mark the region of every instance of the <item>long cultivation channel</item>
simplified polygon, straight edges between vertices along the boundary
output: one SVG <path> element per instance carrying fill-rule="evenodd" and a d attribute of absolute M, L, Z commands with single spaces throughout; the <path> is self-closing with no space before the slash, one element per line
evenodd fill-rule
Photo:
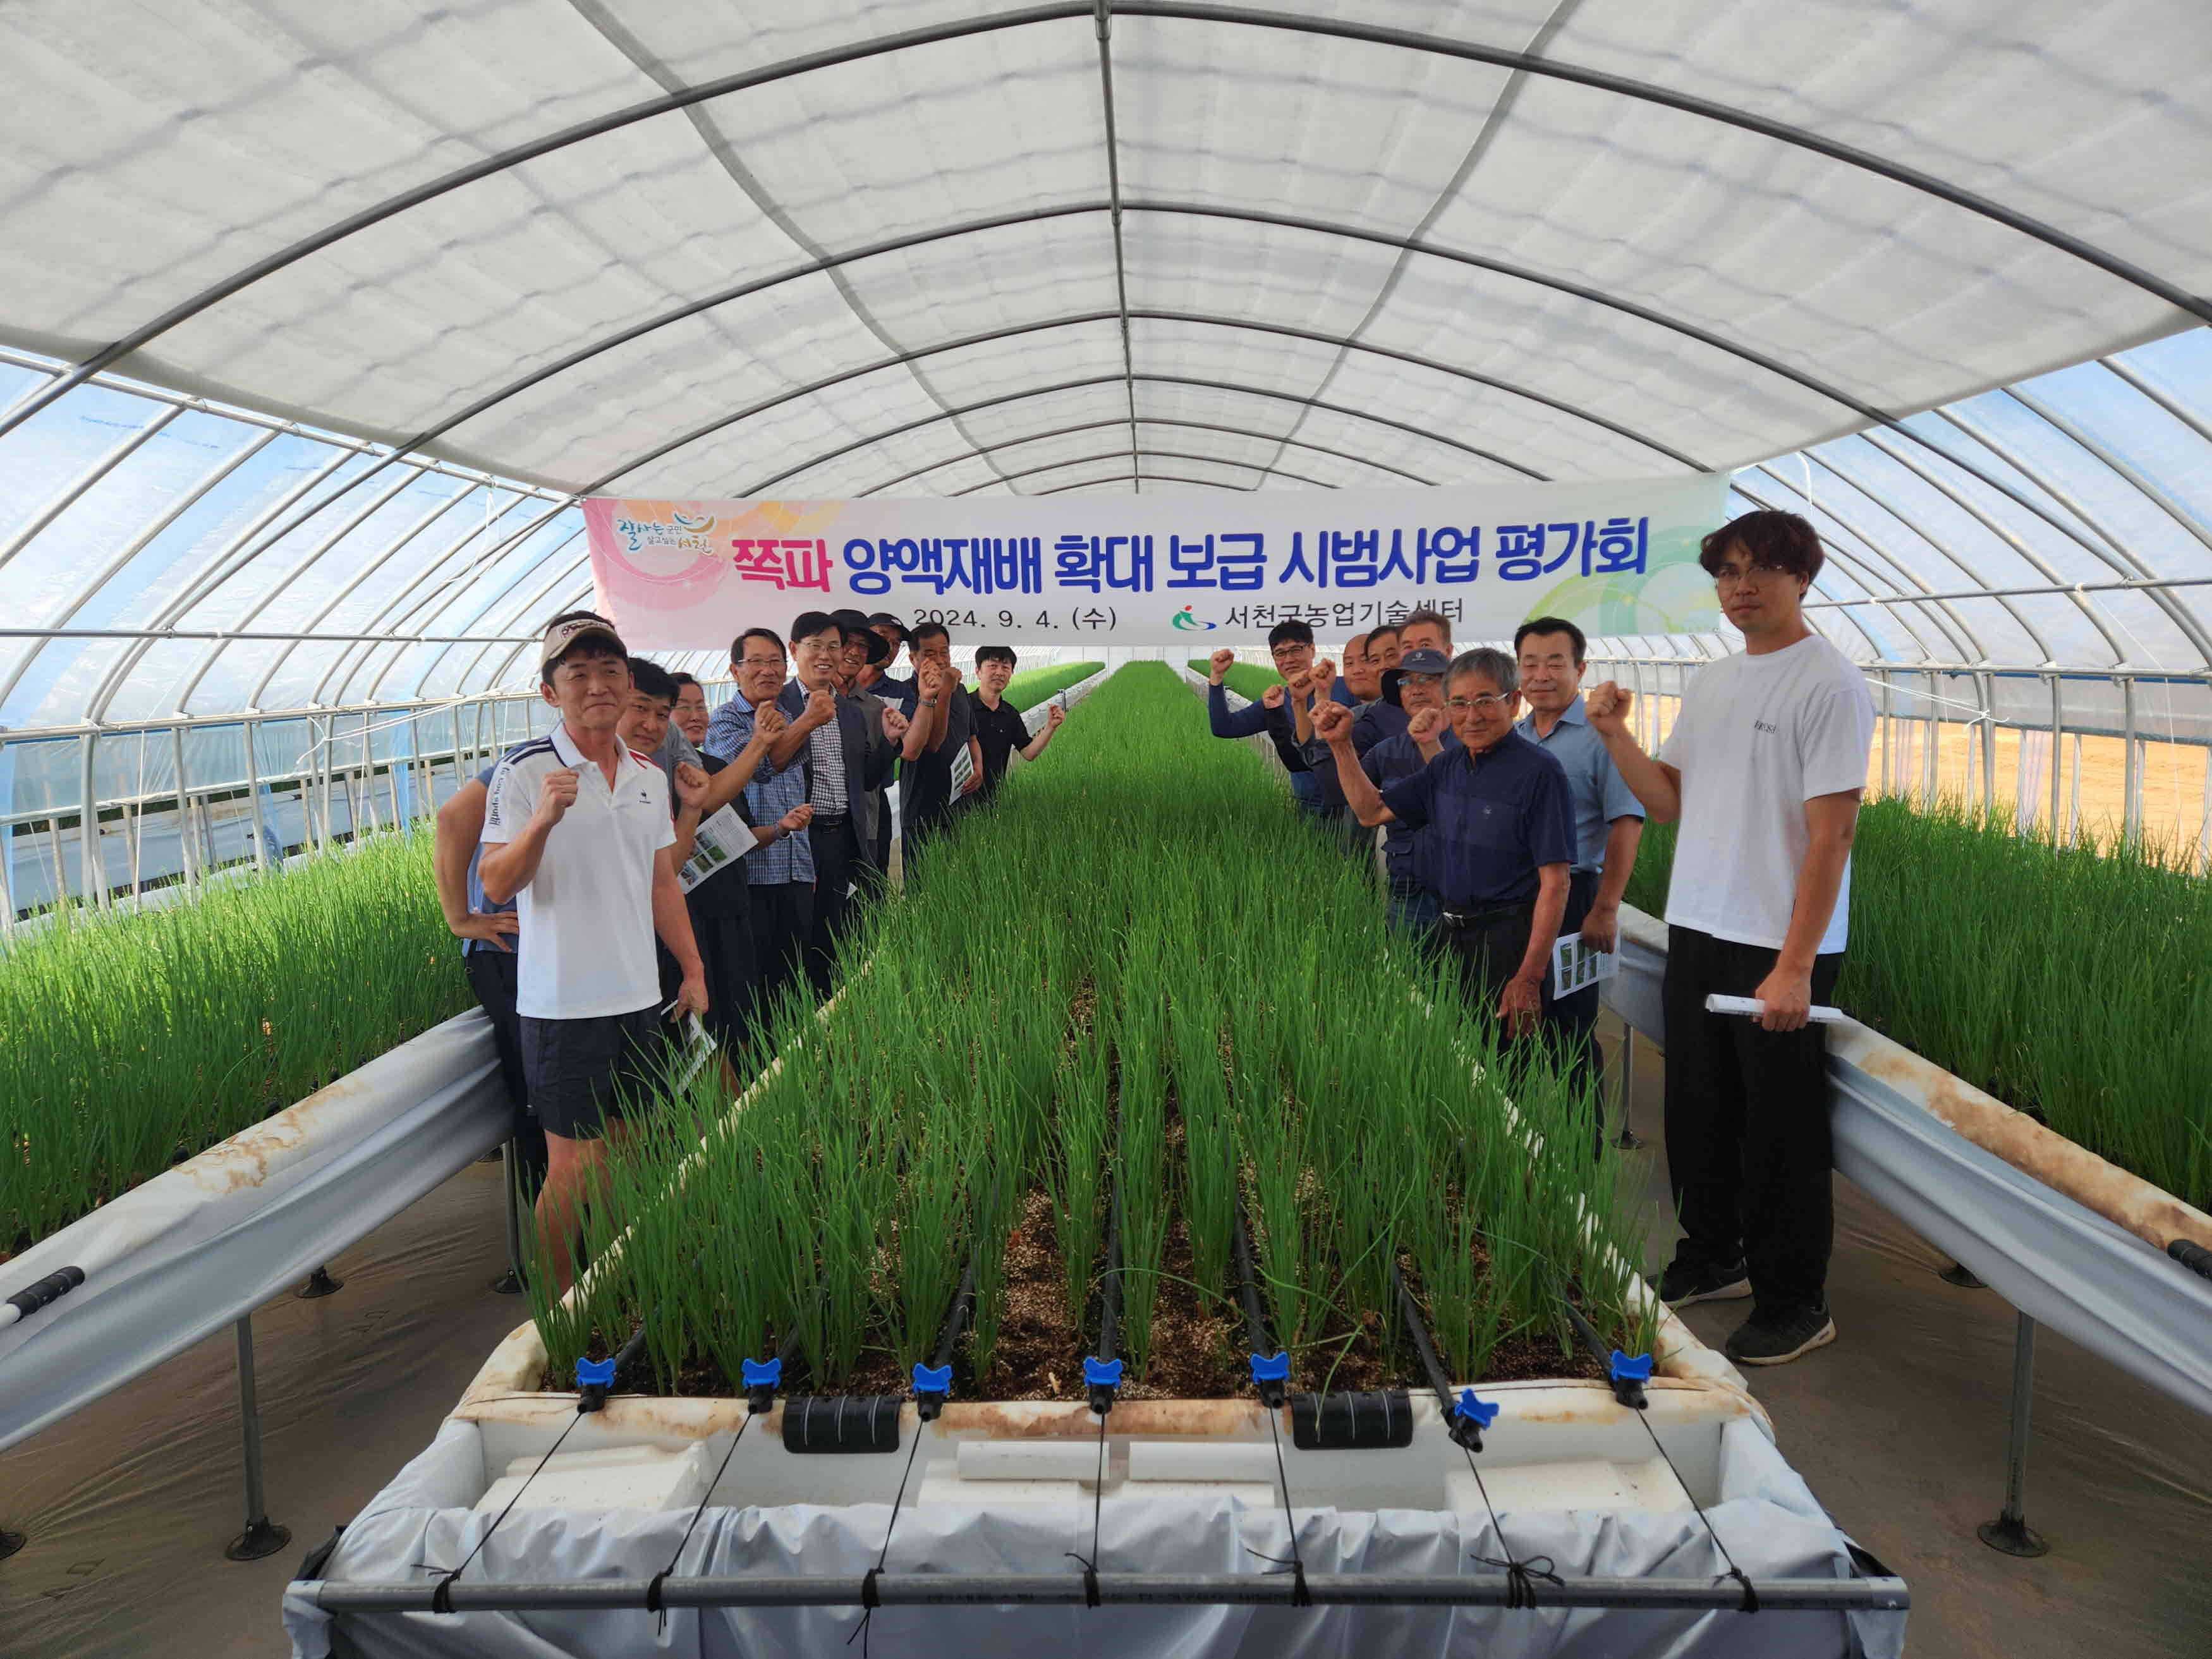
<path fill-rule="evenodd" d="M 1297 824 L 1257 755 L 1207 737 L 1202 708 L 1166 665 L 1134 665 L 1089 696 L 1047 760 L 1016 776 L 849 945 L 839 996 L 822 1014 L 793 1005 L 773 1027 L 774 1063 L 737 1110 L 709 1080 L 641 1110 L 587 1238 L 596 1266 L 561 1303 L 532 1291 L 554 1386 L 638 1330 L 659 1392 L 734 1394 L 745 1362 L 782 1349 L 802 1392 L 890 1392 L 939 1354 L 964 1280 L 973 1280 L 973 1325 L 951 1352 L 957 1394 L 1003 1399 L 1083 1398 L 1083 1357 L 1108 1347 L 1127 1364 L 1127 1394 L 1215 1397 L 1250 1387 L 1246 1355 L 1271 1342 L 1289 1354 L 1292 1384 L 1324 1391 L 1424 1380 L 1397 1290 L 1403 1282 L 1454 1378 L 1597 1374 L 1570 1303 L 1604 1343 L 1648 1352 L 1656 1309 L 1632 1279 L 1631 1241 L 1613 1228 L 1613 1159 L 1530 1156 L 1530 1135 L 1555 1148 L 1588 1145 L 1585 1109 L 1540 1062 L 1509 1078 L 1449 983 L 1385 937 L 1370 875 Z"/>
<path fill-rule="evenodd" d="M 0 1162 L 0 1259 L 28 1245 L 165 1168 L 252 1125 L 469 1006 L 470 994 L 432 888 L 428 830 L 368 837 L 344 849 L 268 872 L 211 884 L 192 901 L 142 910 L 90 911 L 72 904 L 15 937 L 0 957 L 0 1085 L 5 1156 Z"/>
<path fill-rule="evenodd" d="M 2015 834 L 2008 814 L 1985 816 L 1951 801 L 1925 810 L 1889 799 L 1863 806 L 1854 847 L 1850 937 L 1836 998 L 1845 1012 L 2074 1141 L 2200 1208 L 2212 1207 L 2212 882 L 2160 860 L 2157 848 L 2112 841 L 2066 847 Z M 1627 899 L 1656 915 L 1663 915 L 1674 845 L 1671 825 L 1648 827 Z"/>

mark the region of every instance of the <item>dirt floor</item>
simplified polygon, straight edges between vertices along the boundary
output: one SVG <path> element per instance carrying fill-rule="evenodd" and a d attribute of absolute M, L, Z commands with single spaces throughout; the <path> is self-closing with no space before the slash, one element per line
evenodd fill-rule
<path fill-rule="evenodd" d="M 28 1532 L 29 1547 L 0 1565 L 0 1655 L 82 1659 L 113 1656 L 283 1655 L 277 1601 L 302 1554 L 356 1511 L 424 1444 L 495 1342 L 525 1316 L 520 1299 L 488 1291 L 504 1262 L 497 1168 L 473 1166 L 331 1264 L 346 1289 L 323 1301 L 276 1300 L 255 1316 L 270 1509 L 295 1540 L 268 1560 L 233 1565 L 221 1553 L 241 1523 L 234 1340 L 225 1333 L 0 1457 L 0 1524 Z M 2077 1655 L 2198 1656 L 2212 1650 L 2212 1586 L 2197 1558 L 2212 1515 L 2212 1420 L 2192 1414 L 2047 1331 L 2039 1350 L 2027 1515 L 2052 1548 L 2042 1560 L 2018 1561 L 1986 1549 L 1973 1531 L 2001 1503 L 2014 1315 L 1993 1292 L 1955 1290 L 1936 1276 L 1944 1260 L 1839 1181 L 1837 1253 L 1831 1291 L 1840 1340 L 1796 1364 L 1753 1374 L 1752 1389 L 1772 1414 L 1783 1450 L 1842 1525 L 1913 1586 L 1909 1652 L 1960 1659 L 2075 1659 Z M 1631 1199 L 1648 1218 L 1655 1268 L 1674 1236 L 1665 1195 L 1657 1051 L 1638 1042 L 1632 1123 L 1648 1146 L 1632 1154 Z M 1710 1343 L 1723 1340 L 1746 1306 L 1723 1303 L 1687 1310 L 1686 1321 Z"/>

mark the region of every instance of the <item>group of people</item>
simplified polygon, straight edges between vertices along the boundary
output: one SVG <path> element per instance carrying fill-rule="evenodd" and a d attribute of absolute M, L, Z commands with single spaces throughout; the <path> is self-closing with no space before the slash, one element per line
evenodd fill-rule
<path fill-rule="evenodd" d="M 976 689 L 966 689 L 944 626 L 845 611 L 800 614 L 787 638 L 767 628 L 749 629 L 732 644 L 735 696 L 711 712 L 699 680 L 629 653 L 611 621 L 592 611 L 568 611 L 550 622 L 540 645 L 540 695 L 559 716 L 548 735 L 514 746 L 439 809 L 434 866 L 441 903 L 477 998 L 491 1019 L 522 1163 L 533 1177 L 540 1240 L 562 1287 L 571 1282 L 577 1211 L 623 1124 L 623 1105 L 654 1085 L 670 1023 L 696 1017 L 727 1064 L 780 996 L 827 994 L 836 950 L 862 905 L 884 891 L 892 865 L 892 781 L 896 772 L 901 870 L 910 878 L 931 840 L 965 806 L 994 795 L 1017 755 L 1037 759 L 1066 718 L 1056 704 L 1035 733 L 1003 696 L 1018 660 L 1003 645 L 975 652 Z M 913 664 L 906 678 L 888 672 L 902 647 Z"/>
<path fill-rule="evenodd" d="M 1753 512 L 1707 536 L 1699 556 L 1746 649 L 1699 671 L 1656 756 L 1630 730 L 1630 694 L 1611 682 L 1583 689 L 1586 638 L 1571 620 L 1531 618 L 1507 649 L 1454 650 L 1447 620 L 1425 609 L 1349 641 L 1340 674 L 1302 623 L 1278 624 L 1268 644 L 1283 683 L 1234 711 L 1223 687 L 1234 653 L 1212 657 L 1207 710 L 1216 736 L 1267 738 L 1288 771 L 1297 810 L 1345 852 L 1371 860 L 1378 826 L 1389 925 L 1455 960 L 1470 994 L 1510 1042 L 1545 1036 L 1592 1075 L 1598 988 L 1560 993 L 1553 955 L 1564 936 L 1609 951 L 1646 819 L 1680 823 L 1667 912 L 1665 1144 L 1684 1237 L 1660 1285 L 1668 1304 L 1755 1297 L 1726 1352 L 1740 1364 L 1780 1364 L 1834 1339 L 1824 1290 L 1832 1227 L 1823 1042 L 1807 1011 L 1832 995 L 1845 941 L 1850 848 L 1873 729 L 1873 706 L 1859 671 L 1804 622 L 1802 602 L 1823 560 L 1813 527 L 1794 514 Z M 799 615 L 786 637 L 755 627 L 732 646 L 736 696 L 711 712 L 699 681 L 631 656 L 606 617 L 573 611 L 549 623 L 540 647 L 541 695 L 560 717 L 549 735 L 514 746 L 440 809 L 435 861 L 441 903 L 495 1030 L 524 1146 L 543 1136 L 538 1227 L 556 1279 L 570 1283 L 576 1218 L 631 1095 L 649 1089 L 666 1018 L 697 1016 L 729 1055 L 775 996 L 825 990 L 839 942 L 891 867 L 890 779 L 898 772 L 901 860 L 908 876 L 964 802 L 990 797 L 1017 754 L 1036 759 L 1063 721 L 1057 706 L 1035 733 L 1003 698 L 1016 655 L 1001 646 L 975 653 L 978 689 L 965 689 L 945 628 L 844 611 Z M 1757 1000 L 1755 1018 L 1708 1012 L 1712 994 Z M 902 647 L 911 654 L 910 678 L 889 672 Z"/>
<path fill-rule="evenodd" d="M 1594 1085 L 1598 985 L 1561 992 L 1553 955 L 1562 938 L 1612 951 L 1644 820 L 1679 823 L 1667 908 L 1665 1137 L 1673 1193 L 1685 1235 L 1659 1288 L 1669 1304 L 1754 1297 L 1753 1310 L 1725 1348 L 1739 1364 L 1782 1364 L 1834 1340 L 1825 1284 L 1832 1231 L 1824 1041 L 1808 1010 L 1831 999 L 1846 939 L 1850 848 L 1874 729 L 1873 703 L 1859 670 L 1803 620 L 1803 599 L 1824 558 L 1815 532 L 1800 515 L 1762 510 L 1733 520 L 1704 539 L 1699 557 L 1746 648 L 1698 672 L 1658 753 L 1646 753 L 1629 726 L 1631 694 L 1612 682 L 1583 689 L 1587 640 L 1573 622 L 1542 616 L 1522 623 L 1509 651 L 1481 647 L 1455 655 L 1448 622 L 1427 609 L 1347 642 L 1342 667 L 1317 657 L 1312 629 L 1298 622 L 1277 624 L 1267 641 L 1282 683 L 1243 709 L 1230 708 L 1224 684 L 1234 652 L 1217 651 L 1210 663 L 1209 719 L 1217 737 L 1267 737 L 1289 773 L 1296 808 L 1333 841 L 1364 860 L 1380 826 L 1389 925 L 1455 960 L 1469 995 L 1512 1042 L 1543 1036 Z M 1756 1000 L 1755 1018 L 1707 1012 L 1713 994 Z"/>

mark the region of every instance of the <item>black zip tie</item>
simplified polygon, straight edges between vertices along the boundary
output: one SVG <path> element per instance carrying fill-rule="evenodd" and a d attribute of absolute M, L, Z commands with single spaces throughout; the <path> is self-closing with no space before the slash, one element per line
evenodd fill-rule
<path fill-rule="evenodd" d="M 877 1583 L 882 1571 L 881 1565 L 870 1569 L 864 1576 L 861 1589 L 861 1604 L 866 1610 L 871 1613 L 881 1607 Z"/>
<path fill-rule="evenodd" d="M 1564 1578 L 1555 1571 L 1553 1559 L 1547 1556 L 1533 1556 L 1525 1562 L 1513 1559 L 1510 1554 L 1504 1559 L 1475 1555 L 1471 1558 L 1480 1563 L 1502 1570 L 1507 1577 L 1507 1608 L 1513 1610 L 1534 1609 L 1540 1606 L 1534 1581 L 1540 1579 L 1557 1588 L 1564 1588 Z"/>
<path fill-rule="evenodd" d="M 1756 1591 L 1750 1578 L 1739 1568 L 1732 1563 L 1724 1577 L 1734 1577 L 1742 1588 L 1744 1597 L 1741 1611 L 1747 1613 L 1754 1613 L 1759 1611 L 1759 1604 Z"/>
<path fill-rule="evenodd" d="M 663 1569 L 649 1581 L 645 1595 L 645 1607 L 647 1612 L 661 1619 L 665 1626 L 665 1611 L 661 1600 L 663 1583 L 670 1577 L 670 1570 Z"/>
<path fill-rule="evenodd" d="M 1314 1606 L 1305 1579 L 1302 1560 L 1295 1554 L 1295 1538 L 1293 1538 L 1294 1554 L 1289 1558 L 1274 1557 L 1245 1545 L 1246 1553 L 1256 1559 L 1272 1564 L 1273 1571 L 1259 1575 L 1265 1577 L 1280 1576 L 1288 1572 L 1293 1578 L 1291 1605 L 1296 1607 Z"/>
<path fill-rule="evenodd" d="M 1096 1565 L 1092 1559 L 1073 1552 L 1064 1552 L 1064 1557 L 1079 1562 L 1083 1568 L 1082 1579 L 1084 1586 L 1086 1608 L 1097 1608 L 1103 1605 Z"/>

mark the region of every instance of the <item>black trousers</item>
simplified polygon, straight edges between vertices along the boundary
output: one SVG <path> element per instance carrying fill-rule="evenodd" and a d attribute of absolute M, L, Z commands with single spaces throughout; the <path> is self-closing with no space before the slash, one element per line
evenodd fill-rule
<path fill-rule="evenodd" d="M 750 1034 L 754 991 L 756 948 L 750 920 L 749 905 L 727 911 L 692 909 L 690 919 L 706 983 L 709 1007 L 702 1023 L 710 1036 L 734 1059 Z M 656 946 L 663 1004 L 672 1000 L 680 984 L 680 969 L 665 946 Z M 719 872 L 712 880 L 744 882 L 745 873 L 741 866 Z"/>
<path fill-rule="evenodd" d="M 1527 950 L 1534 910 L 1534 902 L 1496 910 L 1472 927 L 1455 928 L 1439 921 L 1435 933 L 1458 960 L 1464 991 L 1478 1014 L 1492 1016 L 1505 981 L 1518 971 Z M 1554 995 L 1554 975 L 1547 965 L 1541 983 L 1542 1018 L 1537 1035 L 1561 1052 L 1571 1080 L 1582 1089 L 1590 1109 L 1589 1139 L 1593 1152 L 1601 1147 L 1603 1115 L 1595 1036 L 1600 989 L 1593 984 L 1562 1000 Z M 1559 929 L 1559 938 L 1577 932 L 1594 900 L 1599 877 L 1593 873 L 1571 875 L 1567 902 Z"/>
<path fill-rule="evenodd" d="M 849 816 L 834 824 L 813 823 L 808 834 L 817 877 L 805 957 L 805 974 L 817 998 L 828 995 L 836 949 L 851 923 L 853 900 L 848 897 L 848 887 L 861 878 L 866 862 L 856 822 Z"/>
<path fill-rule="evenodd" d="M 492 1024 L 499 1068 L 511 1105 L 511 1137 L 515 1146 L 526 1199 L 534 1194 L 544 1177 L 547 1153 L 543 1127 L 536 1114 L 530 1109 L 521 1048 L 520 1018 L 517 1012 L 518 957 L 513 951 L 493 949 L 464 951 L 463 961 L 471 988 Z"/>
<path fill-rule="evenodd" d="M 1665 1024 L 1665 1134 L 1672 1188 L 1685 1234 L 1677 1259 L 1716 1266 L 1744 1260 L 1762 1316 L 1778 1318 L 1822 1302 L 1832 1237 L 1832 1159 L 1824 1030 L 1815 1024 L 1790 1034 L 1768 1032 L 1744 1016 L 1709 1014 L 1703 1005 L 1710 993 L 1750 997 L 1775 964 L 1776 950 L 1720 940 L 1696 930 L 1671 927 L 1662 999 Z M 1812 1001 L 1832 1001 L 1842 957 L 1832 952 L 1817 957 L 1811 978 Z"/>
<path fill-rule="evenodd" d="M 751 885 L 749 891 L 750 920 L 753 942 L 753 988 L 750 1021 L 757 1034 L 765 1023 L 776 998 L 805 971 L 805 955 L 811 926 L 815 889 L 805 881 Z"/>

